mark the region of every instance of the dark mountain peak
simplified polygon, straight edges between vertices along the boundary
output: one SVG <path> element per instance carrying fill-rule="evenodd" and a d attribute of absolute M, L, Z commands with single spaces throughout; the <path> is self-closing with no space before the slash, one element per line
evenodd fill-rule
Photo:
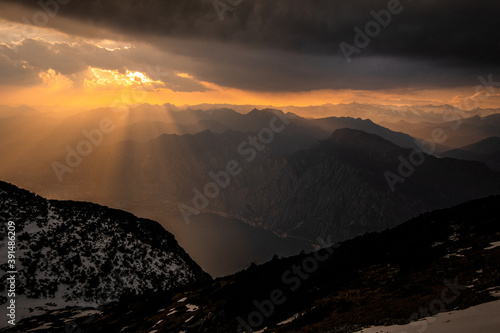
<path fill-rule="evenodd" d="M 31 107 L 24 105 L 13 107 L 2 105 L 0 105 L 0 117 L 4 117 L 23 116 L 27 116 L 40 115 L 39 111 Z"/>
<path fill-rule="evenodd" d="M 168 140 L 169 140 L 172 138 L 178 138 L 185 135 L 172 134 L 164 133 L 162 134 L 156 138 L 152 139 L 151 142 L 162 142 Z"/>
<path fill-rule="evenodd" d="M 274 115 L 274 112 L 277 111 L 282 113 L 282 111 L 270 109 L 269 108 L 258 110 L 260 109 L 255 108 L 246 115 L 248 116 L 260 116 L 265 115 L 269 116 L 270 115 Z"/>
<path fill-rule="evenodd" d="M 377 152 L 384 152 L 402 149 L 402 148 L 377 135 L 368 133 L 360 130 L 347 128 L 336 129 L 329 138 L 324 142 L 347 149 Z"/>
<path fill-rule="evenodd" d="M 189 107 L 183 110 L 172 110 L 176 113 L 186 113 L 201 114 L 205 114 L 206 112 L 200 109 L 198 109 Z"/>
<path fill-rule="evenodd" d="M 500 151 L 500 137 L 494 136 L 485 139 L 473 144 L 460 148 L 463 150 L 480 154 L 486 154 Z"/>
<path fill-rule="evenodd" d="M 199 142 L 204 142 L 211 141 L 215 138 L 219 137 L 220 135 L 211 131 L 209 128 L 205 130 L 194 134 L 180 134 L 182 135 L 174 134 L 168 134 L 164 133 L 155 139 L 151 140 L 152 143 L 168 144 L 172 144 L 182 142 L 188 142 L 192 141 Z"/>
<path fill-rule="evenodd" d="M 464 160 L 477 161 L 485 163 L 491 169 L 495 171 L 500 171 L 500 137 L 492 136 L 472 144 L 463 147 L 450 150 L 442 153 L 440 157 L 449 157 L 457 159 Z"/>
<path fill-rule="evenodd" d="M 207 111 L 210 114 L 215 117 L 218 116 L 237 116 L 242 115 L 236 111 L 232 109 L 226 108 L 217 108 L 219 109 L 214 109 Z"/>
<path fill-rule="evenodd" d="M 200 132 L 193 135 L 195 137 L 201 139 L 210 138 L 212 138 L 219 135 L 213 132 L 209 129 L 207 129 L 205 130 Z"/>
<path fill-rule="evenodd" d="M 164 103 L 162 106 L 166 109 L 176 109 L 177 111 L 178 107 L 173 104 L 169 103 Z"/>
<path fill-rule="evenodd" d="M 260 109 L 255 108 L 246 115 L 251 116 L 259 116 L 259 117 L 264 116 L 275 117 L 277 113 L 283 115 L 285 114 L 282 110 L 270 108 Z"/>

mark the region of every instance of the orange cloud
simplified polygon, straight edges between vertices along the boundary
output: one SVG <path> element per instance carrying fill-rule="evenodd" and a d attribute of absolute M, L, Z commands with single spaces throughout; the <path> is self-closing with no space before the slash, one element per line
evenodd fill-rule
<path fill-rule="evenodd" d="M 69 78 L 59 73 L 57 73 L 52 69 L 47 70 L 49 71 L 39 73 L 39 77 L 42 79 L 43 83 L 53 89 L 59 90 L 60 89 L 69 88 L 73 86 L 73 81 Z"/>
<path fill-rule="evenodd" d="M 139 89 L 144 88 L 155 89 L 160 87 L 164 87 L 164 83 L 160 81 L 156 81 L 150 78 L 146 74 L 136 71 L 126 70 L 125 74 L 115 70 L 105 70 L 97 68 L 89 68 L 88 73 L 89 77 L 84 79 L 84 87 L 97 89 L 101 88 L 110 89 L 121 89 L 125 88 L 134 89 Z"/>

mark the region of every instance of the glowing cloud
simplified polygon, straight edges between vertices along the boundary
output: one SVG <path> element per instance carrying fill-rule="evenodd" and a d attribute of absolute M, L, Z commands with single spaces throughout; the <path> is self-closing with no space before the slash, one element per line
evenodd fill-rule
<path fill-rule="evenodd" d="M 59 73 L 55 73 L 57 72 L 52 69 L 50 69 L 47 71 L 39 73 L 39 77 L 42 79 L 43 83 L 49 86 L 50 88 L 58 90 L 59 89 L 69 88 L 73 87 L 73 81 L 67 77 Z"/>
<path fill-rule="evenodd" d="M 177 73 L 176 75 L 179 77 L 192 79 L 194 78 L 193 76 L 186 73 Z"/>
<path fill-rule="evenodd" d="M 89 78 L 84 79 L 84 86 L 90 88 L 119 89 L 127 88 L 132 89 L 156 89 L 165 87 L 164 83 L 160 81 L 156 81 L 150 78 L 146 74 L 136 71 L 125 70 L 127 71 L 125 73 L 121 73 L 117 70 L 107 70 L 96 68 L 89 68 Z"/>

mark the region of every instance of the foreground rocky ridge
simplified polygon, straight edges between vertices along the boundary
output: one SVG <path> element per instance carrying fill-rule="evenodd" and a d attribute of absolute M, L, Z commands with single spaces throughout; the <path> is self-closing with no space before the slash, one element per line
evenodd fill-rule
<path fill-rule="evenodd" d="M 24 320 L 16 327 L 4 332 L 24 332 L 38 327 L 37 332 L 53 332 L 64 326 L 64 321 L 83 313 L 82 317 L 76 320 L 83 332 L 204 332 L 208 333 L 241 332 L 354 332 L 371 325 L 403 324 L 442 311 L 461 309 L 495 300 L 500 291 L 500 196 L 472 201 L 452 208 L 424 214 L 390 230 L 368 234 L 312 254 L 305 254 L 283 259 L 276 258 L 262 266 L 253 266 L 235 275 L 218 279 L 204 287 L 179 293 L 174 292 L 139 298 L 132 297 L 104 307 L 100 313 L 85 316 L 84 310 L 70 309 Z M 420 329 L 426 320 L 415 323 Z"/>
<path fill-rule="evenodd" d="M 131 214 L 90 203 L 80 202 L 48 200 L 4 182 L 0 182 L 0 249 L 3 255 L 6 251 L 7 221 L 15 222 L 17 243 L 16 248 L 16 267 L 17 271 L 16 294 L 23 299 L 18 302 L 18 307 L 48 309 L 73 305 L 99 305 L 118 300 L 125 295 L 136 295 L 169 290 L 206 281 L 210 278 L 185 252 L 177 243 L 174 237 L 156 222 L 135 217 Z M 4 281 L 8 270 L 6 261 L 2 260 L 0 275 Z M 6 302 L 5 283 L 0 286 L 2 304 Z"/>

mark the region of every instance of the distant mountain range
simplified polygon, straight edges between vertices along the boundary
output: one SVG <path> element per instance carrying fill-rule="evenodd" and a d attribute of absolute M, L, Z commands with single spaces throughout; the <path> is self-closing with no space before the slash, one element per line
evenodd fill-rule
<path fill-rule="evenodd" d="M 33 108 L 28 106 L 23 106 L 13 107 L 2 105 L 0 105 L 0 119 L 5 118 L 15 117 L 22 116 L 27 116 L 38 115 L 41 113 L 40 112 Z"/>
<path fill-rule="evenodd" d="M 251 111 L 245 115 L 229 109 L 179 111 L 142 105 L 130 110 L 124 121 L 114 109 L 101 109 L 52 122 L 44 117 L 10 117 L 0 124 L 6 130 L 6 143 L 0 149 L 7 163 L 0 167 L 0 177 L 52 198 L 70 198 L 80 200 L 91 200 L 117 208 L 130 209 L 137 206 L 146 206 L 158 212 L 191 214 L 196 213 L 213 213 L 240 219 L 254 226 L 266 229 L 280 236 L 311 242 L 318 236 L 328 234 L 336 241 L 347 239 L 366 232 L 385 229 L 426 211 L 447 207 L 469 200 L 500 193 L 500 176 L 481 163 L 419 154 L 423 160 L 416 167 L 406 165 L 415 151 L 427 149 L 407 134 L 392 131 L 368 120 L 341 118 L 308 119 L 270 109 Z M 113 124 L 114 130 L 102 135 L 100 143 L 84 156 L 76 156 L 76 148 L 87 138 L 81 130 L 92 131 L 106 116 Z M 497 115 L 464 120 L 460 129 L 492 133 L 500 130 L 495 127 Z M 25 124 L 34 134 L 32 140 L 39 140 L 30 150 L 16 145 L 16 129 Z M 69 168 L 55 173 L 54 162 L 67 166 L 68 159 L 80 159 Z M 181 135 L 162 133 L 169 128 L 173 131 L 176 127 L 198 133 Z M 227 181 L 224 175 L 229 164 L 239 171 Z M 387 173 L 400 178 L 392 185 L 388 183 Z M 443 124 L 435 124 L 417 133 L 426 133 Z M 207 186 L 218 193 L 205 195 Z"/>
<path fill-rule="evenodd" d="M 228 109 L 211 110 L 206 112 L 197 110 L 174 111 L 160 107 L 151 107 L 142 105 L 124 113 L 119 109 L 99 109 L 64 117 L 57 117 L 41 114 L 6 118 L 0 122 L 0 154 L 4 157 L 0 167 L 0 176 L 4 179 L 52 198 L 74 198 L 78 193 L 68 188 L 66 178 L 61 185 L 53 167 L 53 162 L 64 163 L 70 149 L 76 150 L 79 144 L 88 142 L 87 149 L 91 150 L 91 156 L 84 159 L 83 168 L 88 159 L 93 158 L 93 154 L 100 150 L 110 150 L 110 145 L 117 144 L 113 156 L 122 151 L 117 147 L 158 141 L 162 134 L 197 134 L 208 130 L 227 138 L 222 140 L 233 140 L 231 150 L 236 151 L 237 145 L 253 133 L 269 127 L 270 121 L 279 115 L 285 117 L 284 113 L 273 110 L 256 110 L 244 115 Z M 312 146 L 319 140 L 327 139 L 334 130 L 347 127 L 361 130 L 378 135 L 400 146 L 421 149 L 408 134 L 394 132 L 367 120 L 344 118 L 307 119 L 287 114 L 287 125 L 284 130 L 276 133 L 276 138 L 268 145 L 274 154 L 286 155 Z M 97 131 L 103 119 L 109 123 L 112 130 L 93 140 L 97 145 L 90 144 L 88 136 Z M 179 158 L 174 152 L 163 150 L 160 154 L 171 159 Z M 195 140 L 184 136 L 177 142 Z M 225 149 L 225 147 L 214 146 L 207 149 Z M 175 150 L 179 154 L 184 154 L 183 148 Z M 85 182 L 94 182 L 93 178 L 88 178 Z M 127 158 L 135 158 L 131 153 Z M 177 178 L 183 176 L 176 173 Z"/>
<path fill-rule="evenodd" d="M 141 297 L 126 297 L 119 302 L 104 306 L 100 312 L 88 314 L 90 309 L 69 308 L 30 318 L 3 332 L 16 333 L 38 328 L 37 332 L 44 333 L 60 331 L 72 320 L 78 328 L 85 332 L 184 332 L 188 333 L 263 332 L 293 333 L 306 332 L 355 332 L 369 326 L 412 323 L 412 328 L 423 329 L 436 319 L 428 317 L 439 312 L 461 309 L 497 300 L 500 290 L 500 197 L 496 196 L 473 201 L 451 208 L 424 214 L 390 230 L 378 233 L 371 233 L 333 246 L 325 236 L 321 241 L 325 248 L 313 253 L 284 258 L 278 258 L 259 266 L 254 265 L 243 271 L 182 292 L 158 293 Z M 449 316 L 448 321 L 455 326 L 454 317 Z M 469 316 L 468 321 L 477 319 Z"/>
<path fill-rule="evenodd" d="M 468 118 L 476 116 L 483 117 L 500 113 L 500 109 L 484 109 L 478 108 L 468 111 L 464 111 L 454 106 L 448 105 L 424 105 L 406 106 L 384 105 L 365 104 L 353 102 L 348 104 L 326 104 L 318 106 L 296 107 L 292 106 L 279 108 L 286 112 L 290 112 L 299 114 L 305 117 L 321 118 L 326 117 L 351 117 L 356 118 L 369 119 L 377 123 L 387 121 L 391 122 L 404 121 L 412 123 L 424 122 L 439 123 L 443 122 L 446 117 L 457 116 L 459 115 L 464 118 Z"/>
<path fill-rule="evenodd" d="M 204 104 L 177 106 L 170 104 L 165 104 L 158 107 L 171 111 L 176 111 L 197 110 L 208 111 L 218 109 L 231 109 L 243 114 L 247 113 L 254 109 L 270 109 L 277 108 L 287 113 L 293 113 L 308 118 L 347 117 L 366 119 L 370 119 L 377 123 L 384 121 L 395 122 L 402 120 L 409 122 L 432 122 L 439 123 L 443 122 L 444 115 L 460 115 L 465 118 L 477 116 L 484 117 L 493 114 L 500 113 L 500 109 L 486 109 L 476 108 L 472 110 L 465 111 L 451 105 L 421 105 L 405 106 L 389 105 L 367 104 L 353 102 L 349 103 L 315 105 L 298 107 L 294 106 L 250 105 L 218 104 Z M 152 107 L 145 104 L 146 109 Z"/>
<path fill-rule="evenodd" d="M 436 123 L 425 122 L 413 123 L 409 123 L 404 121 L 400 121 L 396 123 L 380 122 L 381 125 L 396 131 L 407 133 L 413 137 L 428 140 L 432 140 L 434 131 L 442 131 L 446 138 L 443 142 L 438 142 L 436 146 L 436 151 L 442 153 L 453 148 L 458 148 L 475 143 L 481 140 L 496 136 L 500 136 L 500 114 L 494 114 L 484 117 L 476 116 L 469 118 L 449 117 L 454 120 Z"/>
<path fill-rule="evenodd" d="M 129 213 L 89 203 L 81 202 L 48 200 L 10 184 L 0 181 L 0 247 L 3 259 L 7 251 L 7 221 L 13 221 L 15 225 L 16 245 L 16 265 L 14 270 L 7 266 L 7 261 L 2 259 L 0 275 L 4 282 L 8 276 L 7 271 L 16 270 L 16 291 L 18 315 L 71 306 L 97 306 L 118 300 L 125 295 L 138 295 L 176 289 L 189 285 L 202 283 L 211 279 L 179 246 L 174 237 L 156 222 L 136 217 Z M 0 286 L 1 295 L 0 304 L 7 302 L 6 282 Z"/>
<path fill-rule="evenodd" d="M 272 231 L 277 235 L 311 242 L 321 235 L 330 234 L 335 241 L 344 240 L 366 232 L 385 229 L 426 211 L 445 207 L 492 194 L 500 194 L 500 174 L 493 172 L 482 163 L 440 158 L 423 154 L 424 161 L 409 177 L 396 184 L 393 193 L 385 175 L 387 171 L 397 175 L 401 163 L 399 158 L 408 160 L 413 150 L 400 147 L 376 135 L 353 129 L 338 129 L 327 139 L 318 142 L 306 149 L 301 137 L 280 135 L 260 153 L 254 148 L 255 160 L 247 161 L 253 155 L 242 155 L 237 152 L 241 142 L 247 142 L 250 133 L 230 131 L 220 134 L 207 131 L 192 135 L 164 135 L 147 142 L 125 141 L 103 147 L 88 157 L 83 164 L 68 175 L 60 186 L 80 199 L 98 198 L 101 202 L 126 209 L 136 203 L 147 203 L 160 211 L 185 213 L 184 209 L 179 210 L 179 203 L 191 208 L 187 211 L 210 212 L 241 219 L 252 225 Z M 233 177 L 224 176 L 228 161 L 236 161 L 241 167 L 240 173 Z M 204 188 L 211 183 L 220 190 L 212 199 Z M 197 207 L 195 201 L 204 207 Z"/>

